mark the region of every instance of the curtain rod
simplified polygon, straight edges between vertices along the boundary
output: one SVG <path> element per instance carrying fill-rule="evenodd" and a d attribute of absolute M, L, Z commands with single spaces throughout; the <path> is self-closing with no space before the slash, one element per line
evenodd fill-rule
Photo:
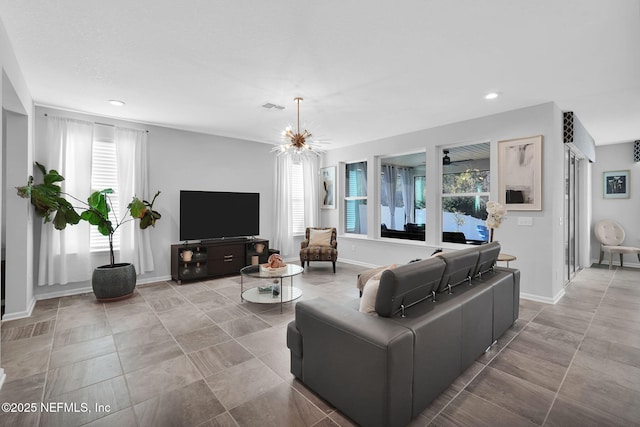
<path fill-rule="evenodd" d="M 95 124 L 107 126 L 113 127 L 117 127 L 116 126 L 112 124 L 108 124 L 94 121 L 93 123 Z M 48 117 L 48 113 L 44 113 L 44 116 L 47 117 Z M 149 133 L 149 131 L 147 130 L 143 130 L 147 133 Z M 54 117 L 58 117 L 56 116 L 51 116 Z"/>

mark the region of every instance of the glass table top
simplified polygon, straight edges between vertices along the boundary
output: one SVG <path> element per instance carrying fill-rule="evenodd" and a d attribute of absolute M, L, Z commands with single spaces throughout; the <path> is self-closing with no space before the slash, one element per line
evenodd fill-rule
<path fill-rule="evenodd" d="M 261 265 L 253 265 L 242 268 L 240 271 L 241 274 L 246 276 L 260 278 L 281 278 L 294 276 L 299 274 L 304 271 L 302 267 L 296 264 L 287 264 L 284 268 L 273 271 L 265 271 L 261 269 Z"/>

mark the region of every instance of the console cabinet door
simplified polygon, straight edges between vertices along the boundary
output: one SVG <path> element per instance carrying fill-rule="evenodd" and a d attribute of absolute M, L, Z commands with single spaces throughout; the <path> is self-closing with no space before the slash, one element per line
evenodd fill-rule
<path fill-rule="evenodd" d="M 224 275 L 238 273 L 245 265 L 245 244 L 228 244 L 230 245 L 218 246 L 212 246 L 208 248 L 208 270 L 210 275 L 215 274 Z"/>

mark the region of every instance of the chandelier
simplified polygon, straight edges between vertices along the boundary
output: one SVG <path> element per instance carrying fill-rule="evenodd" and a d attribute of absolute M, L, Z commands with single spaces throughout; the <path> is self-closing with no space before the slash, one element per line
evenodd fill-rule
<path fill-rule="evenodd" d="M 282 132 L 282 138 L 286 141 L 285 143 L 275 147 L 271 150 L 278 152 L 278 155 L 282 154 L 299 155 L 305 155 L 309 154 L 320 155 L 318 151 L 313 149 L 309 142 L 312 136 L 312 134 L 307 130 L 300 131 L 300 102 L 304 99 L 300 97 L 293 98 L 297 103 L 297 127 L 295 131 L 290 125 Z"/>

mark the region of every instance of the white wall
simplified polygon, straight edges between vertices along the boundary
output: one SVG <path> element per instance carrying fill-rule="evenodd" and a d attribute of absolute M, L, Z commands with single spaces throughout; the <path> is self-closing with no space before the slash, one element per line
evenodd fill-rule
<path fill-rule="evenodd" d="M 592 166 L 592 174 L 591 178 L 592 188 L 592 218 L 591 231 L 592 235 L 590 255 L 593 262 L 597 262 L 599 255 L 599 243 L 593 234 L 593 224 L 603 219 L 612 219 L 620 223 L 625 230 L 626 236 L 625 245 L 640 247 L 640 222 L 638 218 L 640 214 L 640 163 L 633 163 L 633 142 L 600 146 L 596 147 L 596 161 Z M 603 171 L 630 170 L 630 197 L 626 199 L 603 199 Z M 623 264 L 640 268 L 640 264 L 636 255 L 625 255 Z M 614 258 L 614 262 L 619 263 L 619 259 Z"/>
<path fill-rule="evenodd" d="M 563 263 L 563 247 L 561 218 L 563 214 L 563 166 L 562 113 L 553 102 L 536 106 L 369 142 L 329 151 L 323 156 L 323 166 L 338 166 L 343 162 L 367 160 L 369 173 L 368 186 L 368 223 L 369 237 L 339 236 L 339 258 L 363 265 L 380 265 L 392 263 L 404 263 L 415 258 L 426 258 L 436 247 L 459 248 L 464 246 L 440 242 L 439 236 L 431 230 L 439 230 L 440 208 L 439 200 L 442 147 L 463 144 L 491 142 L 491 200 L 497 200 L 498 165 L 497 141 L 543 134 L 543 192 L 542 211 L 509 211 L 507 218 L 496 232 L 495 239 L 501 242 L 504 252 L 519 257 L 511 266 L 521 269 L 521 288 L 522 296 L 549 302 L 557 300 L 563 293 L 562 273 Z M 373 196 L 379 192 L 379 180 L 376 165 L 380 156 L 408 153 L 427 150 L 427 183 L 428 189 L 427 204 L 435 208 L 427 210 L 427 242 L 393 242 L 376 238 L 376 232 L 379 228 L 377 198 Z M 322 226 L 334 226 L 341 230 L 340 209 L 322 211 Z M 339 202 L 344 193 L 343 169 L 338 168 L 337 186 Z M 517 217 L 532 217 L 533 227 L 517 226 Z"/>
<path fill-rule="evenodd" d="M 14 163 L 19 167 L 24 167 L 31 162 L 32 146 L 32 124 L 33 104 L 32 99 L 8 38 L 3 24 L 0 20 L 0 73 L 2 77 L 0 81 L 0 104 L 3 109 L 3 119 L 0 123 L 0 134 L 2 138 L 3 148 L 0 152 L 0 164 L 4 165 Z M 12 184 L 15 177 L 3 173 L 0 178 L 0 199 L 4 205 L 0 211 L 6 214 L 7 218 L 3 218 L 0 212 L 0 221 L 5 221 L 5 229 L 9 229 L 14 225 L 20 228 L 22 233 L 16 241 L 9 241 L 9 236 L 3 236 L 0 230 L 0 239 L 9 250 L 14 249 L 27 258 L 22 263 L 13 267 L 7 264 L 6 279 L 6 290 L 17 297 L 11 301 L 12 307 L 6 308 L 28 315 L 33 306 L 33 282 L 30 274 L 33 250 L 31 243 L 32 224 L 31 217 L 25 205 L 26 201 L 9 199 L 9 194 L 6 189 Z M 2 367 L 0 367 L 0 389 L 6 377 Z M 8 216 L 14 209 L 20 215 L 8 222 Z M 22 116 L 16 116 L 8 119 L 8 112 L 17 113 Z M 10 119 L 14 130 L 4 128 Z M 20 129 L 16 134 L 18 139 L 9 140 L 13 132 Z M 15 152 L 21 153 L 17 158 L 13 157 Z M 2 361 L 0 347 L 0 366 Z M 21 212 L 19 206 L 25 206 Z"/>
<path fill-rule="evenodd" d="M 155 227 L 145 230 L 150 233 L 155 266 L 155 271 L 138 276 L 139 284 L 170 279 L 170 244 L 179 243 L 179 190 L 192 190 L 256 192 L 261 194 L 260 236 L 273 242 L 271 231 L 273 227 L 274 172 L 275 162 L 270 145 L 255 142 L 203 134 L 65 111 L 42 107 L 36 107 L 36 141 L 35 160 L 39 160 L 39 148 L 47 142 L 42 139 L 44 134 L 45 113 L 54 116 L 67 117 L 149 131 L 149 152 L 150 192 L 162 191 L 154 206 L 162 215 Z M 42 286 L 36 288 L 37 299 L 53 297 L 91 289 L 89 281 L 75 284 Z M 108 263 L 107 254 L 102 254 L 94 260 L 97 265 Z M 40 224 L 36 224 L 36 246 L 38 245 Z"/>

